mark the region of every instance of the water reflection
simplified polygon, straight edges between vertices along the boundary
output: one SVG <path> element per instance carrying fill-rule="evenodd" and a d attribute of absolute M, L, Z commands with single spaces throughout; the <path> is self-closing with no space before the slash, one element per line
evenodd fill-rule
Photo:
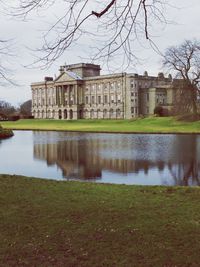
<path fill-rule="evenodd" d="M 56 165 L 62 172 L 62 176 L 66 178 L 85 179 L 92 179 L 106 181 L 106 175 L 116 176 L 114 178 L 127 176 L 132 181 L 126 182 L 125 178 L 124 183 L 159 184 L 192 185 L 200 185 L 200 137 L 197 135 L 140 135 L 108 134 L 68 133 L 56 132 L 33 132 L 34 148 L 34 158 L 38 160 L 46 161 L 48 166 Z M 134 178 L 139 180 L 134 182 Z M 149 179 L 150 182 L 143 181 Z"/>

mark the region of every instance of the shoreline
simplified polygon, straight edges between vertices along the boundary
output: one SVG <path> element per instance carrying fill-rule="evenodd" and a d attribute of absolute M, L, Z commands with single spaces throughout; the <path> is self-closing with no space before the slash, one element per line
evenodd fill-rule
<path fill-rule="evenodd" d="M 154 135 L 159 134 L 170 135 L 168 134 L 175 135 L 200 135 L 200 132 L 165 132 L 159 131 L 161 132 L 154 132 L 136 131 L 130 132 L 124 131 L 93 131 L 75 130 L 71 130 L 53 129 L 33 129 L 26 129 L 12 128 L 13 131 L 47 131 L 60 132 L 85 133 L 92 133 L 96 134 L 97 133 L 102 134 L 100 133 L 113 134 L 156 134 Z"/>
<path fill-rule="evenodd" d="M 3 140 L 11 137 L 15 135 L 14 134 L 12 130 L 10 129 L 0 129 L 0 140 Z"/>

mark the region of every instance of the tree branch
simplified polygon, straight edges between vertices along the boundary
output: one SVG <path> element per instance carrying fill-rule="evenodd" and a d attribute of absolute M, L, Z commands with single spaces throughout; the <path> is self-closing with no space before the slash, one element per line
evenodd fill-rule
<path fill-rule="evenodd" d="M 99 12 L 92 11 L 92 15 L 94 15 L 98 18 L 99 18 L 105 14 L 114 4 L 116 1 L 117 0 L 112 0 L 106 7 L 106 8 L 102 10 L 102 11 L 98 13 Z"/>

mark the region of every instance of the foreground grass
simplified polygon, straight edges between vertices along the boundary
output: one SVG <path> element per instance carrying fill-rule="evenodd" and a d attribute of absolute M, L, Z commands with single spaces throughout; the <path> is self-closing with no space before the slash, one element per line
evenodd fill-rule
<path fill-rule="evenodd" d="M 0 266 L 65 266 L 69 267 L 122 266 L 131 267 L 158 266 L 199 266 L 200 258 L 199 250 L 200 246 L 200 188 L 125 186 L 74 182 L 61 182 L 27 178 L 16 176 L 0 175 L 0 203 L 1 207 L 0 220 Z"/>
<path fill-rule="evenodd" d="M 20 130 L 24 129 L 29 130 L 52 130 L 75 131 L 102 132 L 134 132 L 171 133 L 200 133 L 200 121 L 194 122 L 181 122 L 172 117 L 161 118 L 152 117 L 150 118 L 131 120 L 79 120 L 75 121 L 53 120 L 40 119 L 28 120 L 21 120 L 14 122 L 3 122 L 2 125 L 7 128 Z"/>

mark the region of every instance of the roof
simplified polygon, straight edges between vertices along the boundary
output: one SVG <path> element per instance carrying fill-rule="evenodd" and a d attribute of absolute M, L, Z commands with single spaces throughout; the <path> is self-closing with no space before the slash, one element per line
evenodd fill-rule
<path fill-rule="evenodd" d="M 77 74 L 71 71 L 65 71 L 65 73 L 67 73 L 70 77 L 75 79 L 78 80 L 82 80 L 82 78 Z"/>

